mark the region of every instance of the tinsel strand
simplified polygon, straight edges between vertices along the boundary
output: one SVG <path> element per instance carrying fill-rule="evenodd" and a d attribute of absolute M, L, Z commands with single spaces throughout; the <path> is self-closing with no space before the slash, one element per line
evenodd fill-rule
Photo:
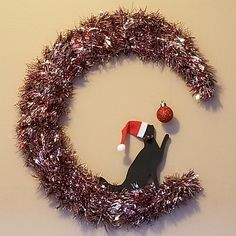
<path fill-rule="evenodd" d="M 79 27 L 59 35 L 52 48 L 46 46 L 42 58 L 29 65 L 24 86 L 21 91 L 19 106 L 21 116 L 17 126 L 18 144 L 24 155 L 26 165 L 33 169 L 47 195 L 51 196 L 58 204 L 59 208 L 67 209 L 77 217 L 83 216 L 90 222 L 107 226 L 119 227 L 123 225 L 138 226 L 144 222 L 152 221 L 164 213 L 169 213 L 188 199 L 193 197 L 202 190 L 198 178 L 192 170 L 182 176 L 173 176 L 167 177 L 157 190 L 153 183 L 142 189 L 117 193 L 111 192 L 99 184 L 98 177 L 93 175 L 85 166 L 79 163 L 76 154 L 60 124 L 60 118 L 68 112 L 68 107 L 73 91 L 73 83 L 75 79 L 80 79 L 92 68 L 106 63 L 112 58 L 122 55 L 136 54 L 144 63 L 149 61 L 166 65 L 170 67 L 183 78 L 185 82 L 191 89 L 193 94 L 199 96 L 203 101 L 213 96 L 214 90 L 214 75 L 211 68 L 195 46 L 191 37 L 173 24 L 168 23 L 159 13 L 147 13 L 141 10 L 133 13 L 121 9 L 113 13 L 106 12 L 88 19 L 81 23 Z"/>

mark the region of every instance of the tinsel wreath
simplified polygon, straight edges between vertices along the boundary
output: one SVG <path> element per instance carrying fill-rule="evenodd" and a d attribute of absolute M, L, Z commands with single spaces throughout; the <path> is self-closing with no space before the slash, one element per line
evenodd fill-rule
<path fill-rule="evenodd" d="M 181 76 L 194 95 L 203 100 L 212 97 L 214 92 L 214 75 L 211 68 L 195 46 L 192 37 L 174 24 L 169 23 L 158 13 L 148 13 L 144 11 L 130 12 L 120 9 L 113 13 L 104 12 L 97 16 L 93 16 L 81 23 L 79 27 L 60 34 L 52 47 L 45 47 L 42 58 L 29 65 L 24 85 L 21 92 L 19 106 L 21 116 L 17 126 L 18 144 L 24 155 L 26 165 L 32 168 L 35 175 L 48 196 L 55 200 L 60 208 L 70 210 L 75 217 L 85 217 L 87 221 L 108 226 L 119 227 L 123 225 L 138 226 L 144 222 L 149 222 L 157 218 L 164 213 L 169 213 L 181 204 L 194 196 L 202 190 L 197 176 L 192 170 L 181 176 L 177 175 L 166 177 L 158 189 L 152 184 L 144 188 L 131 191 L 111 192 L 99 184 L 98 177 L 94 175 L 83 165 L 77 159 L 76 154 L 69 141 L 59 121 L 61 117 L 67 113 L 69 104 L 73 93 L 73 83 L 77 78 L 81 79 L 90 69 L 106 63 L 112 58 L 122 55 L 136 54 L 143 62 L 153 62 L 167 65 Z"/>

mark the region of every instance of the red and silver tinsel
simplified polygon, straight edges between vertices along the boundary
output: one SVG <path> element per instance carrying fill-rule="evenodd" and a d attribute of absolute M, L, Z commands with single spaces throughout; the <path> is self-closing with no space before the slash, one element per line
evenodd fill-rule
<path fill-rule="evenodd" d="M 214 75 L 206 60 L 200 53 L 189 34 L 176 26 L 167 22 L 159 13 L 147 13 L 141 10 L 133 13 L 121 10 L 111 13 L 105 12 L 96 17 L 94 16 L 82 22 L 79 27 L 60 35 L 52 47 L 46 47 L 43 53 L 43 57 L 28 67 L 28 71 L 24 85 L 22 89 L 19 104 L 21 118 L 18 123 L 17 132 L 19 146 L 23 153 L 27 166 L 31 167 L 47 194 L 58 203 L 59 208 L 67 209 L 76 217 L 83 216 L 90 222 L 107 226 L 119 227 L 123 225 L 137 226 L 144 222 L 149 222 L 157 218 L 164 213 L 169 213 L 188 199 L 193 197 L 202 190 L 197 176 L 192 170 L 181 176 L 175 176 L 166 177 L 158 189 L 152 184 L 142 189 L 118 193 L 110 192 L 99 184 L 98 177 L 93 175 L 88 169 L 77 160 L 75 152 L 71 146 L 69 140 L 59 122 L 60 118 L 68 111 L 68 105 L 73 93 L 73 84 L 76 79 L 81 79 L 92 68 L 106 63 L 112 58 L 122 55 L 136 54 L 143 62 L 154 62 L 169 66 L 174 71 L 180 75 L 191 90 L 192 94 L 205 101 L 214 95 Z"/>

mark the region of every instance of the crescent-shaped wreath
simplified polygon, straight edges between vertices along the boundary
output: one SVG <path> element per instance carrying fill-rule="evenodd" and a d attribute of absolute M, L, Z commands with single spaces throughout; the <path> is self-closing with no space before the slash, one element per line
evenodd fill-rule
<path fill-rule="evenodd" d="M 24 85 L 21 91 L 19 106 L 21 116 L 17 126 L 18 144 L 24 155 L 26 165 L 31 167 L 47 195 L 52 197 L 58 204 L 58 208 L 70 210 L 74 216 L 79 217 L 83 216 L 90 222 L 107 226 L 119 227 L 123 225 L 137 226 L 144 222 L 149 222 L 157 218 L 164 213 L 169 213 L 181 204 L 202 190 L 197 176 L 192 170 L 181 176 L 177 175 L 166 177 L 163 182 L 158 188 L 151 184 L 142 189 L 132 191 L 112 192 L 99 184 L 99 177 L 94 175 L 83 165 L 77 160 L 75 152 L 59 121 L 61 117 L 67 113 L 69 103 L 73 93 L 73 84 L 76 79 L 81 79 L 90 69 L 106 63 L 112 58 L 124 55 L 136 54 L 143 62 L 152 62 L 169 66 L 173 71 L 180 75 L 197 99 L 206 100 L 213 96 L 215 80 L 212 69 L 196 47 L 191 36 L 176 25 L 169 23 L 158 13 L 147 13 L 142 10 L 131 12 L 120 9 L 113 13 L 106 12 L 88 19 L 81 23 L 79 27 L 60 34 L 52 47 L 45 47 L 42 58 L 29 65 Z"/>

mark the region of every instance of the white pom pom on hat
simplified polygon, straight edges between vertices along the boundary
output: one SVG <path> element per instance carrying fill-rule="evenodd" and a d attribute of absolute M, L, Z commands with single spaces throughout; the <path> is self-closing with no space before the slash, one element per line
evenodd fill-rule
<path fill-rule="evenodd" d="M 125 148 L 125 144 L 119 144 L 117 147 L 117 151 L 124 151 L 126 147 Z"/>
<path fill-rule="evenodd" d="M 143 138 L 145 133 L 147 129 L 148 124 L 146 122 L 136 121 L 128 121 L 124 128 L 122 130 L 122 135 L 120 144 L 117 146 L 117 150 L 120 151 L 124 151 L 125 149 L 125 143 L 127 135 L 128 134 L 130 134 L 137 137 L 142 138 Z"/>

